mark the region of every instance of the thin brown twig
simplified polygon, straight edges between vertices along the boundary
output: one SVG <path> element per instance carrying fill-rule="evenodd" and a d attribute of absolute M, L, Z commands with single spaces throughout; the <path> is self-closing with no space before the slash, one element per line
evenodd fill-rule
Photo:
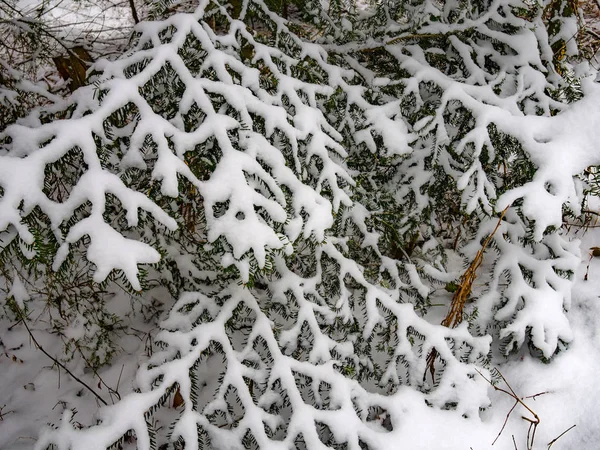
<path fill-rule="evenodd" d="M 88 368 L 93 371 L 94 375 L 98 377 L 100 383 L 106 387 L 108 391 L 114 404 L 113 398 L 113 394 L 121 401 L 121 397 L 118 391 L 109 386 L 100 375 L 95 368 L 86 357 L 77 342 L 73 342 L 76 348 L 85 362 Z M 100 384 L 98 386 L 100 389 Z"/>
<path fill-rule="evenodd" d="M 500 371 L 496 369 L 496 370 L 504 382 L 510 390 L 512 394 L 512 396 L 534 416 L 536 423 L 539 423 L 540 421 L 539 417 L 537 415 L 532 409 L 528 407 L 516 393 L 508 382 Z"/>
<path fill-rule="evenodd" d="M 524 399 L 532 398 L 535 402 L 535 398 L 539 396 L 551 393 L 550 391 L 545 391 L 533 395 L 524 397 Z"/>
<path fill-rule="evenodd" d="M 0 408 L 0 421 L 3 421 L 5 416 L 9 414 L 13 414 L 16 412 L 13 410 L 11 410 L 4 412 L 4 408 L 6 407 L 6 404 L 1 407 Z"/>
<path fill-rule="evenodd" d="M 576 427 L 576 424 L 573 425 L 564 431 L 558 436 L 554 439 L 548 444 L 548 450 L 550 449 L 555 442 L 569 431 L 575 427 Z"/>
<path fill-rule="evenodd" d="M 513 405 L 509 411 L 506 416 L 503 424 L 498 434 L 492 443 L 492 445 L 494 445 L 501 435 L 504 430 L 507 423 L 510 415 L 514 409 L 518 404 L 519 403 L 515 401 L 514 405 Z"/>
<path fill-rule="evenodd" d="M 58 366 L 66 372 L 76 381 L 82 385 L 90 391 L 99 401 L 105 405 L 109 404 L 96 392 L 87 384 L 75 375 L 63 364 L 54 357 L 47 352 L 39 343 L 33 334 L 28 325 L 24 315 L 18 305 L 16 305 L 20 316 L 23 323 L 29 335 L 38 349 L 40 350 Z"/>
<path fill-rule="evenodd" d="M 12 331 L 12 329 L 20 323 L 21 323 L 22 320 L 20 319 L 18 320 L 7 329 L 8 331 Z"/>
<path fill-rule="evenodd" d="M 523 416 L 522 417 L 523 419 L 530 422 L 530 425 L 528 429 L 527 438 L 527 442 L 528 450 L 533 449 L 533 445 L 535 438 L 535 434 L 537 430 L 537 426 L 539 422 L 535 422 L 530 419 Z"/>
<path fill-rule="evenodd" d="M 527 438 L 527 450 L 532 450 L 534 444 L 537 428 L 541 421 L 539 417 L 529 406 L 525 404 L 522 398 L 518 396 L 512 387 L 500 371 L 496 369 L 496 370 L 508 388 L 508 390 L 499 387 L 495 385 L 488 379 L 477 369 L 475 369 L 483 379 L 487 381 L 495 390 L 506 394 L 515 400 L 515 405 L 512 407 L 498 436 L 494 441 L 494 443 L 496 442 L 503 430 L 510 414 L 514 409 L 517 404 L 521 404 L 533 417 L 533 419 L 525 416 L 520 416 L 530 424 L 528 429 Z"/>
<path fill-rule="evenodd" d="M 115 390 L 116 390 L 118 394 L 118 391 L 119 387 L 121 378 L 124 368 L 124 364 L 123 364 L 118 378 L 117 383 Z M 120 395 L 119 398 L 120 400 Z"/>
<path fill-rule="evenodd" d="M 584 281 L 586 281 L 588 280 L 591 263 L 593 256 L 591 253 L 590 255 L 587 266 L 585 275 L 584 276 Z"/>
<path fill-rule="evenodd" d="M 138 24 L 139 22 L 139 18 L 137 12 L 136 6 L 135 5 L 134 0 L 129 0 L 129 5 L 131 10 L 132 16 L 133 19 L 135 24 Z"/>

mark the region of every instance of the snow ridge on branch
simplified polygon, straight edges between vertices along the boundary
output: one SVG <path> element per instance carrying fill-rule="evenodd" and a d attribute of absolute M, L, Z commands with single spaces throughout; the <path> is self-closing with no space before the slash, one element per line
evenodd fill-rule
<path fill-rule="evenodd" d="M 100 284 L 119 270 L 135 290 L 142 290 L 146 264 L 178 300 L 160 327 L 160 350 L 138 371 L 138 391 L 99 411 L 99 424 L 78 430 L 68 413 L 58 428 L 44 430 L 36 448 L 87 449 L 126 445 L 132 434 L 141 448 L 391 448 L 403 429 L 403 418 L 426 405 L 477 421 L 489 402 L 485 377 L 494 338 L 505 353 L 527 344 L 548 359 L 573 337 L 564 313 L 569 304 L 570 278 L 579 261 L 577 246 L 559 233 L 564 206 L 576 212 L 581 192 L 572 175 L 597 161 L 588 148 L 594 136 L 589 133 L 576 142 L 577 164 L 561 172 L 560 154 L 569 133 L 599 94 L 595 84 L 582 80 L 580 89 L 589 97 L 569 108 L 560 98 L 561 81 L 539 8 L 516 1 L 497 1 L 460 9 L 421 1 L 398 9 L 381 8 L 364 20 L 326 18 L 340 44 L 306 42 L 260 0 L 244 0 L 237 20 L 219 2 L 203 0 L 193 14 L 176 14 L 163 21 L 138 23 L 135 47 L 120 59 L 95 63 L 95 85 L 78 89 L 51 121 L 36 114 L 4 130 L 0 162 L 0 228 L 8 239 L 33 248 L 39 233 L 27 224 L 30 214 L 44 218 L 57 244 L 53 270 L 60 271 L 79 244 L 95 267 L 94 280 Z M 448 306 L 461 272 L 493 233 L 480 281 L 457 328 L 442 327 L 436 305 Z M 47 190 L 49 175 L 66 175 L 63 191 Z M 430 354 L 438 355 L 431 381 L 426 376 Z M 506 209 L 496 232 L 498 211 Z"/>

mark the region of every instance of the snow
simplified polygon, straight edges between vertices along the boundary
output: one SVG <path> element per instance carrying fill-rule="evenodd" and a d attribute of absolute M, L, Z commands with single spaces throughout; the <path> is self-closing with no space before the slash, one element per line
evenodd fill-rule
<path fill-rule="evenodd" d="M 386 45 L 386 50 L 411 77 L 405 88 L 423 104 L 419 83 L 434 83 L 443 90 L 437 112 L 410 127 L 400 112 L 401 100 L 370 104 L 361 84 L 351 84 L 356 72 L 332 65 L 323 46 L 286 36 L 301 49 L 293 56 L 259 43 L 241 21 L 231 21 L 231 33 L 221 36 L 197 21 L 207 3 L 203 2 L 196 15 L 175 15 L 160 24 L 140 23 L 141 42 L 152 42 L 155 47 L 96 65 L 105 71 L 97 87 L 106 93 L 98 102 L 91 86 L 81 89 L 70 100 L 75 107 L 72 119 L 40 124 L 25 121 L 7 128 L 11 148 L 0 154 L 0 229 L 3 237 L 34 244 L 34 237 L 21 218 L 38 206 L 48 217 L 51 229 L 60 244 L 52 268 L 57 273 L 71 252 L 87 237 L 85 257 L 94 266 L 93 281 L 103 283 L 114 269 L 122 272 L 135 292 L 141 290 L 139 265 L 160 264 L 161 252 L 140 238 L 141 211 L 167 231 L 156 240 L 188 284 L 177 285 L 178 301 L 170 308 L 171 292 L 115 295 L 108 301 L 119 317 L 127 318 L 127 330 L 142 330 L 139 342 L 122 332 L 112 364 L 94 370 L 76 353 L 68 363 L 81 378 L 69 377 L 36 349 L 30 332 L 50 355 L 60 355 L 64 345 L 80 337 L 86 320 L 80 316 L 58 335 L 45 328 L 45 317 L 25 317 L 30 329 L 1 317 L 0 392 L 6 403 L 0 411 L 0 448 L 104 449 L 133 430 L 137 448 L 150 449 L 155 431 L 183 438 L 186 448 L 199 448 L 199 425 L 209 434 L 214 448 L 237 448 L 248 430 L 262 449 L 292 448 L 300 432 L 308 449 L 327 448 L 315 424 L 326 424 L 334 438 L 357 448 L 359 439 L 376 449 L 489 448 L 507 420 L 494 448 L 526 447 L 529 411 L 519 404 L 507 418 L 514 399 L 487 382 L 497 369 L 508 383 L 497 386 L 513 391 L 541 418 L 531 447 L 544 448 L 574 423 L 577 427 L 560 438 L 553 448 L 593 448 L 600 440 L 600 393 L 594 388 L 600 363 L 599 263 L 592 259 L 589 280 L 584 282 L 589 248 L 596 246 L 600 233 L 592 229 L 582 236 L 547 230 L 562 227 L 564 204 L 580 214 L 581 186 L 574 176 L 600 161 L 600 88 L 589 69 L 581 68 L 584 99 L 567 107 L 543 95 L 537 103 L 546 116 L 537 116 L 519 104 L 547 89 L 536 33 L 523 27 L 515 36 L 482 27 L 490 15 L 467 21 L 461 27 L 480 27 L 488 36 L 515 49 L 510 57 L 488 47 L 489 53 L 503 63 L 494 82 L 514 81 L 515 90 L 492 91 L 490 77 L 471 56 L 470 47 L 454 35 L 448 40 L 469 69 L 468 83 L 432 67 L 419 45 Z M 427 152 L 420 135 L 432 134 L 440 147 L 450 142 L 453 131 L 442 114 L 457 101 L 473 112 L 473 129 L 456 141 L 455 154 L 473 159 L 461 173 L 445 152 L 439 164 L 455 179 L 465 213 L 478 215 L 478 230 L 470 243 L 451 253 L 448 271 L 407 258 L 401 265 L 379 251 L 380 234 L 367 225 L 373 214 L 350 196 L 355 180 L 343 161 L 349 154 L 342 134 L 318 106 L 322 97 L 331 98 L 338 89 L 346 93 L 347 107 L 358 107 L 364 119 L 345 118 L 359 147 L 377 154 L 380 139 L 389 158 Z M 419 313 L 404 290 L 423 299 L 443 298 L 422 274 L 449 284 L 458 278 L 462 261 L 472 258 L 497 227 L 493 242 L 496 258 L 488 263 L 475 299 L 478 315 L 471 320 L 482 332 L 475 335 L 466 320 L 454 329 L 440 326 L 436 311 L 429 316 Z M 172 245 L 167 235 L 180 227 L 170 210 L 125 184 L 120 173 L 130 168 L 147 169 L 142 148 L 148 136 L 155 143 L 156 159 L 150 177 L 165 198 L 178 198 L 182 179 L 192 185 L 206 216 L 203 245 L 191 251 Z M 518 138 L 537 169 L 531 180 L 498 196 L 479 158 L 484 148 L 494 155 L 488 125 Z M 98 155 L 98 143 L 109 145 L 102 121 L 130 102 L 139 112 L 115 174 Z M 168 121 L 146 102 L 142 90 L 167 63 L 185 86 L 175 117 Z M 53 200 L 43 191 L 45 168 L 77 148 L 86 166 L 64 201 Z M 374 273 L 387 272 L 397 288 L 391 289 L 349 255 L 352 236 L 330 231 L 351 221 L 363 237 L 360 248 L 382 258 Z M 5 292 L 23 310 L 50 301 L 33 281 L 27 286 L 15 270 Z M 209 145 L 217 145 L 221 153 L 208 179 L 197 178 L 185 160 L 187 152 L 206 152 Z M 262 89 L 258 69 L 244 65 L 237 56 L 239 34 L 255 51 L 251 64 L 265 66 L 278 80 L 276 89 Z M 191 33 L 208 53 L 195 77 L 177 50 Z M 306 56 L 327 76 L 327 86 L 306 82 L 292 76 L 292 69 Z M 202 270 L 192 255 L 224 247 L 206 266 L 236 267 L 235 277 Z M 146 305 L 155 293 L 167 312 L 152 311 L 151 321 L 126 307 L 134 299 Z M 421 191 L 429 175 L 419 160 L 409 167 L 421 171 L 412 184 L 418 208 L 429 203 Z M 120 201 L 126 225 L 119 227 L 106 218 L 108 193 Z M 183 116 L 195 105 L 206 115 L 194 131 L 183 131 Z M 392 81 L 377 77 L 349 55 L 348 64 L 380 87 Z M 387 331 L 392 346 L 373 358 L 360 347 L 374 346 Z M 87 201 L 90 213 L 73 224 L 63 237 L 60 227 Z M 373 369 L 377 364 L 382 380 L 359 381 L 356 371 Z M 436 379 L 426 360 L 432 353 L 445 362 Z M 148 56 L 152 62 L 127 79 L 125 70 Z M 162 344 L 153 355 L 142 356 L 145 338 Z M 157 32 L 172 25 L 174 32 L 169 42 L 160 42 Z M 451 32 L 440 22 L 422 28 L 429 33 Z M 275 305 L 293 307 L 292 313 L 269 314 Z M 307 270 L 297 267 L 309 251 L 314 256 Z M 424 250 L 435 251 L 439 241 L 429 235 Z M 509 344 L 505 352 L 493 339 L 494 333 Z M 526 343 L 531 343 L 543 358 L 532 358 Z M 90 388 L 108 403 L 98 408 Z M 272 17 L 281 32 L 288 30 L 282 18 Z M 428 2 L 424 10 L 437 15 L 437 6 Z M 233 333 L 234 317 L 241 322 L 240 333 Z M 151 421 L 145 414 L 161 402 Z M 533 244 L 522 246 L 532 230 Z M 505 221 L 493 215 L 506 209 Z M 341 320 L 346 332 L 334 331 Z M 264 122 L 264 134 L 255 130 Z"/>
<path fill-rule="evenodd" d="M 600 368 L 600 306 L 598 293 L 600 289 L 600 262 L 593 258 L 588 282 L 583 280 L 588 258 L 584 256 L 580 264 L 573 289 L 572 304 L 568 317 L 574 336 L 569 348 L 553 359 L 551 364 L 545 364 L 525 354 L 499 365 L 499 369 L 515 391 L 524 397 L 547 392 L 533 399 L 524 400 L 540 417 L 541 421 L 536 434 L 536 448 L 547 448 L 547 444 L 572 425 L 577 426 L 560 438 L 552 449 L 594 449 L 600 439 L 600 392 L 594 388 Z M 77 396 L 82 387 L 63 373 L 59 380 L 58 372 L 50 367 L 50 360 L 43 359 L 22 329 L 3 333 L 0 360 L 0 375 L 4 381 L 0 388 L 3 419 L 0 423 L 0 448 L 13 450 L 31 448 L 42 425 L 60 416 L 63 406 L 55 405 L 57 399 L 72 407 L 76 405 L 79 412 L 76 418 L 84 423 L 96 408 L 94 399 L 87 393 Z M 393 426 L 403 433 L 378 434 L 377 443 L 390 450 L 408 448 L 416 450 L 429 450 L 433 448 L 456 450 L 467 448 L 513 450 L 512 435 L 520 448 L 524 446 L 528 425 L 521 417 L 527 412 L 520 406 L 511 415 L 505 429 L 495 445 L 491 445 L 502 426 L 506 415 L 514 402 L 507 396 L 488 388 L 494 407 L 482 413 L 481 420 L 475 417 L 465 419 L 450 411 L 437 410 L 426 406 L 422 395 L 407 387 L 388 400 L 394 421 Z M 136 369 L 137 359 L 129 357 L 139 352 L 139 342 L 111 366 L 99 372 L 109 385 L 116 385 L 120 368 L 124 367 L 121 378 L 126 381 Z M 130 415 L 141 408 L 132 398 L 127 407 L 121 409 L 123 415 L 110 416 L 109 409 L 102 415 L 110 418 L 107 423 L 116 424 L 123 419 L 130 425 Z M 600 231 L 590 230 L 583 235 L 581 245 L 583 254 L 600 240 Z M 94 442 L 104 438 L 106 427 L 82 441 L 81 449 L 104 448 L 95 446 Z M 43 341 L 47 350 L 58 349 L 56 340 L 47 334 Z M 202 303 L 215 312 L 213 302 Z M 130 324 L 134 328 L 145 325 L 141 322 Z M 184 301 L 189 302 L 198 296 L 187 296 Z M 24 362 L 11 360 L 12 354 Z M 169 327 L 175 327 L 180 321 L 170 323 Z M 85 380 L 93 379 L 93 375 L 87 374 Z M 34 390 L 26 389 L 30 383 Z"/>
<path fill-rule="evenodd" d="M 25 310 L 25 304 L 24 302 L 30 299 L 30 297 L 18 274 L 15 272 L 11 288 L 7 295 L 7 298 L 13 298 L 17 305 L 21 310 Z"/>

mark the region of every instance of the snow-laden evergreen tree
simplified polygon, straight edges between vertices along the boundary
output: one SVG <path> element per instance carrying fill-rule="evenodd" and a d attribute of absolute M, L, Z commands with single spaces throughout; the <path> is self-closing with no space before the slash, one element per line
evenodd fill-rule
<path fill-rule="evenodd" d="M 369 18 L 353 23 L 322 14 L 329 28 L 324 36 L 336 36 L 337 42 L 324 46 L 375 86 L 376 101 L 386 103 L 390 115 L 402 115 L 405 139 L 382 135 L 379 141 L 361 129 L 367 151 L 359 147 L 348 162 L 356 164 L 365 188 L 358 190 L 362 203 L 370 206 L 372 225 L 386 238 L 392 255 L 421 260 L 422 273 L 434 283 L 419 295 L 426 309 L 435 297 L 435 282 L 447 282 L 445 289 L 455 293 L 454 304 L 466 301 L 472 287 L 458 279 L 466 266 L 476 259 L 486 237 L 493 233 L 492 252 L 485 259 L 491 270 L 479 279 L 480 291 L 473 295 L 470 322 L 479 332 L 492 332 L 504 353 L 519 349 L 525 342 L 548 359 L 570 339 L 569 325 L 561 312 L 569 305 L 570 285 L 568 281 L 579 261 L 577 247 L 561 238 L 562 215 L 579 211 L 577 188 L 571 179 L 572 171 L 536 170 L 548 156 L 548 131 L 535 131 L 535 119 L 523 120 L 527 116 L 554 116 L 581 95 L 581 87 L 564 55 L 576 55 L 576 11 L 571 3 L 554 1 L 547 4 L 515 2 L 445 2 L 442 6 L 431 2 L 383 2 Z M 445 272 L 459 272 L 450 276 L 436 274 L 441 263 Z M 445 318 L 455 324 L 462 322 L 462 315 Z M 379 121 L 381 117 L 367 117 L 367 124 Z M 497 229 L 499 212 L 505 211 L 503 219 Z M 357 135 L 355 127 L 348 126 L 349 134 Z M 396 158 L 393 153 L 408 153 L 406 157 Z"/>
<path fill-rule="evenodd" d="M 564 311 L 569 307 L 570 279 L 579 261 L 579 248 L 560 233 L 563 214 L 578 214 L 581 189 L 572 176 L 596 161 L 580 158 L 569 168 L 560 159 L 565 146 L 583 154 L 587 141 L 568 136 L 584 130 L 578 110 L 567 106 L 572 101 L 595 102 L 599 97 L 593 83 L 567 63 L 575 18 L 571 3 L 555 0 L 544 4 L 511 0 L 463 2 L 384 1 L 368 8 L 333 0 L 327 7 L 308 2 L 293 10 L 302 20 L 289 23 L 260 0 L 233 1 L 233 7 L 203 0 L 194 12 L 138 24 L 132 50 L 115 61 L 100 60 L 93 65 L 89 84 L 67 99 L 36 110 L 0 134 L 0 255 L 11 312 L 23 319 L 28 307 L 27 282 L 33 279 L 67 291 L 53 302 L 67 309 L 60 318 L 88 323 L 82 342 L 97 365 L 110 359 L 110 334 L 118 320 L 102 313 L 101 293 L 113 282 L 137 294 L 157 283 L 169 289 L 163 304 L 173 305 L 158 334 L 159 349 L 138 372 L 136 392 L 99 411 L 98 424 L 80 430 L 66 413 L 62 424 L 43 432 L 36 448 L 85 449 L 124 448 L 300 448 L 391 449 L 403 433 L 404 417 L 431 409 L 449 409 L 468 420 L 479 420 L 479 411 L 490 406 L 487 381 L 495 358 L 528 349 L 547 361 L 572 339 Z"/>

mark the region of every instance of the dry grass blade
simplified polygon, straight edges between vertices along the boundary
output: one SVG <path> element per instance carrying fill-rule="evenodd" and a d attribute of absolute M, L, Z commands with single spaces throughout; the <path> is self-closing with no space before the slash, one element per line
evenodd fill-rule
<path fill-rule="evenodd" d="M 462 322 L 464 307 L 468 298 L 471 293 L 473 284 L 477 277 L 476 272 L 481 265 L 483 261 L 484 252 L 502 223 L 503 217 L 510 206 L 509 204 L 502 212 L 494 229 L 484 242 L 471 263 L 461 277 L 459 285 L 453 296 L 449 310 L 446 316 L 440 324 L 449 328 L 454 328 Z M 427 370 L 429 370 L 433 382 L 435 374 L 435 363 L 438 353 L 434 347 L 427 356 L 427 368 L 423 376 L 424 381 L 427 374 Z"/>

